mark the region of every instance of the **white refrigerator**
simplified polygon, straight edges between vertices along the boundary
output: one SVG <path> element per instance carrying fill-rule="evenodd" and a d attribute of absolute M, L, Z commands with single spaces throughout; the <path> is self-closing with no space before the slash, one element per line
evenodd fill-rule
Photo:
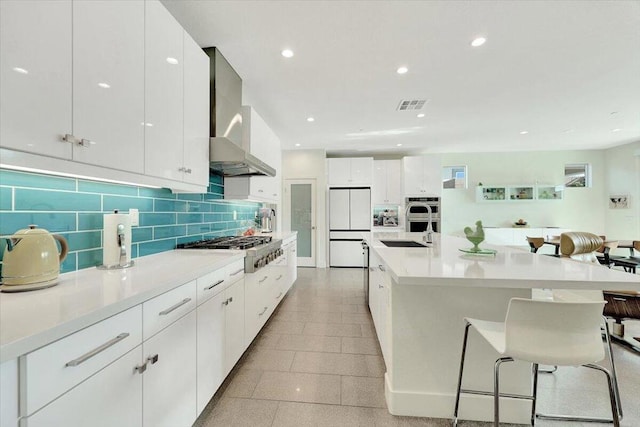
<path fill-rule="evenodd" d="M 371 201 L 371 190 L 367 187 L 359 187 L 355 188 L 329 188 L 329 266 L 334 267 L 364 267 L 364 258 L 361 244 L 364 237 L 370 233 L 372 220 Z"/>

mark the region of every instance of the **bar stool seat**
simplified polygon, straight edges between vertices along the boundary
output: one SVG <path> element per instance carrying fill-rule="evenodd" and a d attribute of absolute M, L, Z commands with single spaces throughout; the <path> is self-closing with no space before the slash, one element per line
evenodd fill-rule
<path fill-rule="evenodd" d="M 498 322 L 465 318 L 466 325 L 464 335 L 453 419 L 453 427 L 457 426 L 460 397 L 462 393 L 485 395 L 492 395 L 494 399 L 494 427 L 499 427 L 499 397 L 505 397 L 532 400 L 531 425 L 535 425 L 538 369 L 539 364 L 565 366 L 583 366 L 601 371 L 607 376 L 612 415 L 612 419 L 597 419 L 601 422 L 612 422 L 615 427 L 619 427 L 619 415 L 612 377 L 608 370 L 596 364 L 605 357 L 600 328 L 605 301 L 554 301 L 511 298 L 504 323 Z M 494 363 L 494 392 L 477 390 L 462 389 L 462 382 L 468 334 L 471 325 L 501 356 Z M 500 364 L 520 360 L 532 363 L 533 390 L 530 396 L 524 395 L 504 394 L 499 392 L 499 374 Z M 570 420 L 576 419 L 568 416 L 559 416 L 555 419 Z"/>

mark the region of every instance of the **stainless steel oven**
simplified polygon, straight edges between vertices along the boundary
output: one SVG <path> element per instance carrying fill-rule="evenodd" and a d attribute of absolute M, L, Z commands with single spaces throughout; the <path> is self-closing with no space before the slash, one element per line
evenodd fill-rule
<path fill-rule="evenodd" d="M 428 208 L 419 205 L 417 206 L 411 206 L 406 213 L 405 230 L 408 232 L 424 232 L 427 228 L 429 220 Z M 428 205 L 431 210 L 431 223 L 433 232 L 439 233 L 441 229 L 441 206 L 439 197 L 409 197 L 405 199 L 405 206 L 412 202 L 419 202 Z"/>

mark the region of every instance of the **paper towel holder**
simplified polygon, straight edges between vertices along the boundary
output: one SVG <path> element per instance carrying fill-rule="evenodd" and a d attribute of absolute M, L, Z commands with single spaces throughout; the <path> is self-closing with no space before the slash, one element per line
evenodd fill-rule
<path fill-rule="evenodd" d="M 126 244 L 130 242 L 125 241 L 125 224 L 119 223 L 116 228 L 117 236 L 117 241 L 119 249 L 119 261 L 117 264 L 105 265 L 104 263 L 97 266 L 97 269 L 104 270 L 111 270 L 124 269 L 135 265 L 134 260 L 126 261 L 127 255 Z M 118 209 L 115 209 L 113 213 L 118 214 Z M 104 237 L 106 240 L 106 235 Z"/>

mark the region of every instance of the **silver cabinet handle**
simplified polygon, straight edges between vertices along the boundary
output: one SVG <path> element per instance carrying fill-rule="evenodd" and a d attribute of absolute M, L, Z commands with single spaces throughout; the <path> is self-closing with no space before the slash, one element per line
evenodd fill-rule
<path fill-rule="evenodd" d="M 268 308 L 269 307 L 264 307 L 263 311 L 260 313 L 259 312 L 259 316 L 260 316 L 264 315 Z"/>
<path fill-rule="evenodd" d="M 265 191 L 263 189 L 259 189 L 259 190 L 257 191 L 261 193 Z"/>
<path fill-rule="evenodd" d="M 190 168 L 186 168 L 185 171 L 185 173 L 190 174 L 192 173 L 192 169 Z"/>
<path fill-rule="evenodd" d="M 78 143 L 78 145 L 79 145 L 86 148 L 90 147 L 93 143 L 91 140 L 86 139 L 82 138 Z"/>
<path fill-rule="evenodd" d="M 230 276 L 234 276 L 242 272 L 244 272 L 244 268 L 243 268 L 241 269 L 240 269 L 235 272 L 230 274 Z"/>
<path fill-rule="evenodd" d="M 147 359 L 147 361 L 152 365 L 159 361 L 159 356 L 160 355 L 156 354 L 152 356 L 149 356 Z M 146 363 L 145 364 L 146 366 Z"/>
<path fill-rule="evenodd" d="M 186 168 L 185 167 L 182 167 L 178 168 L 178 171 L 181 172 L 185 172 L 186 170 Z"/>
<path fill-rule="evenodd" d="M 231 297 L 228 299 L 229 303 L 233 302 L 233 297 Z"/>
<path fill-rule="evenodd" d="M 259 283 L 263 283 L 266 279 L 267 281 L 268 276 L 264 276 L 265 277 L 257 282 Z"/>
<path fill-rule="evenodd" d="M 228 300 L 224 300 L 222 303 L 222 305 L 227 306 L 229 304 L 229 300 L 227 299 Z"/>
<path fill-rule="evenodd" d="M 125 332 L 120 334 L 116 337 L 110 340 L 96 348 L 90 351 L 78 358 L 73 360 L 66 363 L 65 367 L 74 367 L 79 365 L 110 347 L 116 344 L 129 336 L 130 334 Z"/>
<path fill-rule="evenodd" d="M 62 141 L 65 142 L 74 144 L 79 143 L 79 140 L 73 135 L 69 134 L 65 134 L 62 138 Z"/>
<path fill-rule="evenodd" d="M 159 313 L 160 316 L 167 315 L 185 304 L 186 304 L 191 301 L 191 298 L 185 298 L 180 302 L 160 312 Z"/>
<path fill-rule="evenodd" d="M 381 264 L 378 266 L 380 270 L 384 272 L 385 270 L 386 272 L 386 270 L 382 264 Z"/>
<path fill-rule="evenodd" d="M 383 289 L 385 287 L 383 285 L 379 285 L 379 289 Z"/>
<path fill-rule="evenodd" d="M 281 291 L 278 296 L 277 295 L 276 299 L 279 299 L 283 294 Z"/>
<path fill-rule="evenodd" d="M 279 280 L 284 276 L 280 275 L 275 279 L 277 280 Z"/>
<path fill-rule="evenodd" d="M 147 367 L 147 362 L 146 362 L 143 364 L 135 367 L 135 371 L 136 371 L 140 374 L 144 373 L 146 371 Z"/>
<path fill-rule="evenodd" d="M 204 290 L 210 290 L 215 287 L 224 282 L 224 280 L 221 280 L 209 286 L 204 288 Z"/>

